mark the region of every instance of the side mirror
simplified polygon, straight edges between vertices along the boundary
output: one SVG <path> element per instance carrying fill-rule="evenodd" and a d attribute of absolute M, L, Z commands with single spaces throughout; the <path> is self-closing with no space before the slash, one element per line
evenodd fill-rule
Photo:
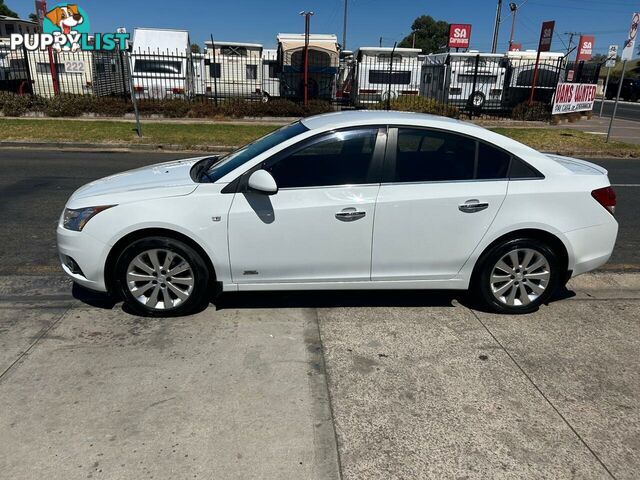
<path fill-rule="evenodd" d="M 260 170 L 255 171 L 249 178 L 248 183 L 249 189 L 254 191 L 268 195 L 272 195 L 278 193 L 278 187 L 275 180 L 271 174 L 265 170 Z"/>

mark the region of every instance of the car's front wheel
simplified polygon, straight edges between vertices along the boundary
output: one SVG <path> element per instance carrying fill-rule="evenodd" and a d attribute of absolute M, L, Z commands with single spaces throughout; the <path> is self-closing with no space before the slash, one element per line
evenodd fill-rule
<path fill-rule="evenodd" d="M 493 311 L 498 313 L 517 314 L 529 313 L 534 311 L 542 304 L 547 302 L 558 286 L 562 277 L 560 262 L 556 252 L 546 244 L 536 239 L 523 238 L 510 240 L 496 246 L 484 256 L 479 272 L 475 279 L 475 287 L 484 303 Z"/>
<path fill-rule="evenodd" d="M 118 288 L 128 307 L 134 312 L 145 316 L 162 317 L 186 315 L 203 307 L 208 300 L 209 272 L 206 264 L 199 253 L 190 246 L 176 239 L 164 237 L 153 237 L 135 241 L 122 252 L 116 264 L 116 279 Z"/>

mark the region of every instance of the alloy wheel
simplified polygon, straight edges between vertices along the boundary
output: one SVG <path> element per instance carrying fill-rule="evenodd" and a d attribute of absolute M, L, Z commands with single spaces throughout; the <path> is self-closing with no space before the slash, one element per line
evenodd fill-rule
<path fill-rule="evenodd" d="M 548 260 L 543 254 L 536 250 L 528 248 L 513 249 L 503 256 L 494 266 L 491 272 L 490 281 L 491 292 L 499 303 L 512 307 L 526 306 L 535 301 L 543 294 L 549 285 L 551 274 L 550 264 Z"/>
<path fill-rule="evenodd" d="M 181 256 L 174 252 L 164 249 L 151 249 L 138 254 L 130 263 L 127 269 L 126 277 L 127 287 L 132 296 L 140 303 L 148 308 L 156 310 L 169 310 L 174 309 L 183 304 L 189 299 L 193 291 L 195 282 L 192 266 Z"/>

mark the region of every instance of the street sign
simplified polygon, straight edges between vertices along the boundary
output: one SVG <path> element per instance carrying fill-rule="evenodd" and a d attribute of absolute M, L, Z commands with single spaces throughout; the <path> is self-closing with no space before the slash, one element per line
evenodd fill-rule
<path fill-rule="evenodd" d="M 640 13 L 637 12 L 632 15 L 632 19 L 631 26 L 623 47 L 622 60 L 631 60 L 633 56 L 635 43 L 636 38 L 640 21 Z"/>
<path fill-rule="evenodd" d="M 541 52 L 546 52 L 550 51 L 555 23 L 555 21 L 546 21 L 548 22 L 543 22 L 540 37 L 538 51 Z"/>
<path fill-rule="evenodd" d="M 595 37 L 591 35 L 581 35 L 579 40 L 578 51 L 576 60 L 577 62 L 590 60 L 592 58 L 593 50 L 595 42 Z"/>
<path fill-rule="evenodd" d="M 449 32 L 448 48 L 461 48 L 468 49 L 470 44 L 471 28 L 471 24 L 451 24 Z"/>
<path fill-rule="evenodd" d="M 509 51 L 513 51 L 518 52 L 522 50 L 522 44 L 520 43 L 514 43 L 516 42 L 512 43 L 510 47 L 509 46 Z"/>
<path fill-rule="evenodd" d="M 606 68 L 614 68 L 617 60 L 618 50 L 618 45 L 610 45 L 608 50 L 607 59 L 605 63 Z"/>

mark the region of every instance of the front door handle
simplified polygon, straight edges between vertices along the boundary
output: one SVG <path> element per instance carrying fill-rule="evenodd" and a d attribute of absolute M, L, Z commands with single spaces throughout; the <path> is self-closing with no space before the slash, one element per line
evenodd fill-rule
<path fill-rule="evenodd" d="M 488 208 L 489 204 L 485 202 L 480 202 L 475 199 L 474 200 L 470 200 L 462 204 L 458 207 L 461 212 L 468 213 L 473 213 L 482 211 Z"/>
<path fill-rule="evenodd" d="M 357 220 L 366 216 L 366 212 L 362 211 L 358 211 L 356 208 L 350 207 L 351 208 L 346 208 L 339 212 L 334 215 L 339 220 L 347 222 L 353 221 Z"/>

